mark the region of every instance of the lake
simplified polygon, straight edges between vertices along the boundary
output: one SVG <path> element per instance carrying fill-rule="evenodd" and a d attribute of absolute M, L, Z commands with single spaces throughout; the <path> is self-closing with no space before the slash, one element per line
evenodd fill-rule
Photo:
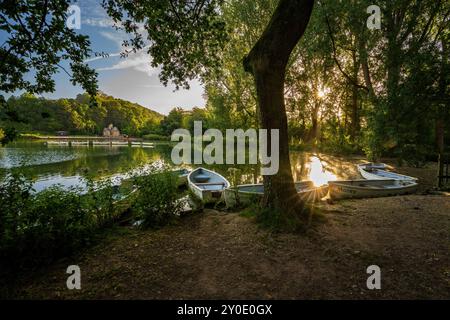
<path fill-rule="evenodd" d="M 77 186 L 82 188 L 86 182 L 86 177 L 90 176 L 97 180 L 112 178 L 120 179 L 129 176 L 130 173 L 156 163 L 171 164 L 170 156 L 172 148 L 169 144 L 155 144 L 154 148 L 149 148 L 122 146 L 108 146 L 100 145 L 96 146 L 80 145 L 70 146 L 46 145 L 44 141 L 30 141 L 14 142 L 0 149 L 0 176 L 4 176 L 9 170 L 18 168 L 32 179 L 34 190 L 40 191 L 53 185 L 58 184 L 66 188 Z M 322 185 L 331 180 L 354 178 L 359 176 L 355 167 L 356 163 L 361 162 L 363 158 L 346 158 L 314 153 L 292 151 L 291 156 L 292 169 L 295 180 L 312 180 L 316 186 Z M 230 180 L 231 184 L 253 183 L 260 182 L 259 168 L 253 165 L 237 165 L 232 167 L 224 165 L 211 165 L 206 167 L 218 171 Z"/>

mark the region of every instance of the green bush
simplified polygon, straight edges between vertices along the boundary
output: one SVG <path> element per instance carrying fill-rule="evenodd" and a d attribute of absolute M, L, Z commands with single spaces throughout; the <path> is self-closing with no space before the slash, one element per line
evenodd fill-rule
<path fill-rule="evenodd" d="M 112 204 L 113 204 L 111 187 L 100 184 L 95 191 L 91 190 L 86 194 L 82 194 L 80 189 L 74 188 L 66 190 L 59 186 L 54 186 L 37 193 L 32 189 L 30 181 L 19 173 L 10 173 L 0 184 L 0 262 L 1 260 L 0 271 L 20 269 L 24 267 L 33 267 L 60 257 L 69 255 L 77 249 L 92 243 L 97 236 L 96 232 L 108 222 L 113 216 Z"/>
<path fill-rule="evenodd" d="M 87 203 L 87 207 L 91 208 L 95 214 L 96 223 L 99 227 L 104 226 L 112 222 L 115 214 L 114 205 L 115 198 L 114 200 L 115 191 L 111 181 L 108 179 L 97 182 L 95 182 L 92 178 L 88 178 L 87 185 L 87 193 L 84 199 Z"/>
<path fill-rule="evenodd" d="M 177 185 L 178 177 L 168 170 L 153 170 L 152 172 L 136 177 L 135 182 L 139 190 L 136 201 L 133 205 L 133 211 L 137 219 L 142 221 L 141 227 L 145 228 L 158 228 L 168 224 L 178 215 L 180 214 L 184 205 L 184 201 L 179 199 L 180 195 Z"/>

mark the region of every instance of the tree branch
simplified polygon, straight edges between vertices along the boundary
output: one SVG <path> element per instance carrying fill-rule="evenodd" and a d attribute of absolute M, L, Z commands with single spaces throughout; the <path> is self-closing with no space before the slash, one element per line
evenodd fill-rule
<path fill-rule="evenodd" d="M 328 33 L 330 37 L 332 43 L 333 53 L 333 58 L 338 68 L 347 80 L 352 84 L 357 87 L 366 90 L 367 92 L 371 91 L 365 86 L 361 85 L 357 83 L 357 79 L 354 79 L 347 74 L 343 69 L 340 64 L 339 60 L 337 59 L 336 46 L 334 38 L 332 32 L 329 20 L 327 14 L 325 14 L 325 18 L 328 30 Z"/>

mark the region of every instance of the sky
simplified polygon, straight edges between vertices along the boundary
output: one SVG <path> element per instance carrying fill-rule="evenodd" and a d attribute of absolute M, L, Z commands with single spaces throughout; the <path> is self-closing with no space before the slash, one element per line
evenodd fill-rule
<path fill-rule="evenodd" d="M 158 76 L 159 70 L 150 66 L 151 58 L 144 50 L 135 54 L 131 54 L 125 58 L 119 57 L 122 50 L 122 41 L 129 38 L 123 31 L 119 31 L 113 28 L 113 23 L 100 4 L 102 0 L 78 0 L 71 3 L 80 7 L 81 21 L 81 28 L 77 32 L 90 36 L 92 52 L 104 52 L 109 54 L 108 58 L 93 57 L 86 62 L 98 72 L 98 89 L 109 95 L 140 104 L 165 115 L 174 107 L 181 107 L 186 110 L 195 107 L 205 107 L 205 102 L 203 95 L 204 89 L 198 80 L 190 83 L 191 88 L 187 90 L 181 88 L 175 92 L 175 87 L 169 84 L 166 88 L 160 82 Z M 69 78 L 64 72 L 60 72 L 54 77 L 56 84 L 55 92 L 41 94 L 47 98 L 72 98 L 83 91 L 80 87 L 74 86 L 70 83 Z M 17 95 L 22 92 L 12 93 Z"/>

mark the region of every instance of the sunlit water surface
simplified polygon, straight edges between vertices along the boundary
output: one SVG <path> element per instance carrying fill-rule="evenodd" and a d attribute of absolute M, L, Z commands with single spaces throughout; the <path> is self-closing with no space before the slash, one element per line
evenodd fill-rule
<path fill-rule="evenodd" d="M 84 187 L 88 176 L 98 180 L 112 178 L 119 180 L 127 177 L 143 168 L 156 163 L 162 163 L 171 164 L 170 154 L 172 146 L 166 145 L 155 145 L 155 148 L 140 148 L 124 146 L 57 146 L 47 145 L 39 141 L 13 143 L 0 149 L 0 176 L 5 176 L 10 170 L 19 169 L 32 179 L 34 190 L 40 191 L 54 185 L 58 184 L 65 188 L 76 187 Z M 296 181 L 305 180 L 312 180 L 316 187 L 325 184 L 329 181 L 340 179 L 357 178 L 358 174 L 354 165 L 362 160 L 355 158 L 342 158 L 319 154 L 300 152 L 291 152 L 291 161 L 293 176 Z M 213 165 L 208 167 L 219 172 L 229 179 L 232 184 L 254 183 L 261 182 L 262 178 L 259 173 L 259 168 L 253 165 Z"/>

